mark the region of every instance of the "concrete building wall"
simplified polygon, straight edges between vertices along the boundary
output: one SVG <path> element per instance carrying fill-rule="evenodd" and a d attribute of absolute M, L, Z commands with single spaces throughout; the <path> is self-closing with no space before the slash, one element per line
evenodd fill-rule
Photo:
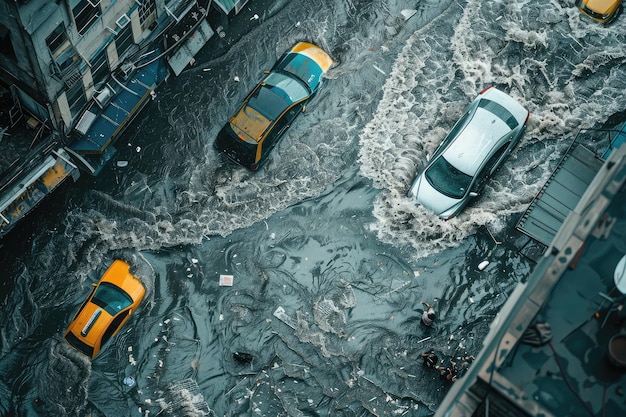
<path fill-rule="evenodd" d="M 0 69 L 10 75 L 11 81 L 49 110 L 49 118 L 55 128 L 62 128 L 67 133 L 72 125 L 77 121 L 87 104 L 98 91 L 98 84 L 103 84 L 103 78 L 110 78 L 110 73 L 120 66 L 125 56 L 137 50 L 137 44 L 144 40 L 158 14 L 164 13 L 165 0 L 156 0 L 151 13 L 140 15 L 138 3 L 133 0 L 31 0 L 27 2 L 0 0 L 0 38 L 9 39 L 12 47 L 0 49 Z M 125 54 L 120 54 L 120 48 L 124 49 Z M 87 10 L 82 15 L 79 10 Z"/>

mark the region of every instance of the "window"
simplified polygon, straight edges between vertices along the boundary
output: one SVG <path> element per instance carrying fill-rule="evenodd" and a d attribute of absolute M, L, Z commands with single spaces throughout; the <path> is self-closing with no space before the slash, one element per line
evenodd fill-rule
<path fill-rule="evenodd" d="M 117 27 L 121 29 L 122 29 L 127 26 L 130 21 L 130 18 L 125 14 L 124 14 L 118 18 L 116 22 Z"/>
<path fill-rule="evenodd" d="M 459 199 L 463 197 L 472 181 L 472 177 L 461 172 L 452 165 L 441 155 L 425 173 L 426 178 L 431 185 L 437 190 L 448 197 Z"/>
<path fill-rule="evenodd" d="M 482 99 L 479 103 L 479 107 L 483 108 L 491 113 L 495 115 L 507 124 L 511 130 L 517 127 L 518 123 L 514 116 L 505 108 L 499 104 L 490 100 Z"/>
<path fill-rule="evenodd" d="M 101 342 L 101 346 L 104 346 L 112 336 L 114 334 L 118 331 L 123 321 L 131 314 L 129 310 L 122 313 L 113 319 L 111 323 L 104 333 Z"/>
<path fill-rule="evenodd" d="M 46 42 L 54 61 L 53 66 L 53 72 L 57 74 L 61 74 L 72 68 L 78 63 L 79 57 L 74 48 L 69 41 L 66 32 L 64 24 L 60 23 L 47 37 Z"/>
<path fill-rule="evenodd" d="M 80 0 L 73 8 L 72 10 L 78 33 L 82 36 L 87 31 L 92 24 L 101 14 L 101 9 L 98 0 Z"/>
<path fill-rule="evenodd" d="M 66 91 L 67 100 L 72 114 L 73 116 L 77 115 L 83 108 L 86 104 L 86 98 L 82 82 L 75 82 L 73 86 Z"/>
<path fill-rule="evenodd" d="M 134 41 L 133 42 L 132 25 L 126 25 L 123 29 L 119 30 L 115 37 L 115 41 L 118 55 L 121 59 L 126 51 L 133 45 Z"/>
<path fill-rule="evenodd" d="M 82 341 L 75 335 L 70 331 L 65 336 L 66 341 L 72 346 L 87 356 L 92 357 L 94 352 L 94 348 L 88 345 Z"/>
<path fill-rule="evenodd" d="M 108 66 L 106 50 L 102 50 L 92 61 L 91 72 L 92 74 L 93 84 L 96 89 L 100 89 L 100 88 L 105 82 L 107 78 L 109 71 L 109 66 Z"/>
<path fill-rule="evenodd" d="M 62 53 L 64 49 L 68 46 L 69 42 L 65 31 L 65 27 L 63 23 L 60 23 L 54 30 L 46 39 L 46 43 L 52 54 L 55 58 Z"/>
<path fill-rule="evenodd" d="M 16 60 L 16 56 L 13 47 L 11 39 L 11 33 L 7 27 L 0 23 L 0 53 L 13 60 Z"/>

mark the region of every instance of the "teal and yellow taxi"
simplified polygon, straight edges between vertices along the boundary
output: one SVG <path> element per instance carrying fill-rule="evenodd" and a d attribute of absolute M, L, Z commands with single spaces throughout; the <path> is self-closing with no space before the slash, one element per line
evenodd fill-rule
<path fill-rule="evenodd" d="M 299 42 L 279 59 L 270 71 L 265 71 L 265 76 L 245 98 L 237 110 L 219 132 L 214 143 L 217 150 L 233 161 L 253 171 L 261 167 L 268 159 L 270 153 L 298 115 L 304 111 L 307 103 L 319 89 L 327 72 L 334 62 L 330 55 L 318 46 L 308 42 Z"/>
<path fill-rule="evenodd" d="M 130 272 L 130 265 L 122 260 L 115 260 L 102 276 L 98 283 L 92 284 L 94 288 L 78 310 L 64 334 L 65 339 L 69 345 L 91 358 L 95 358 L 107 342 L 116 335 L 140 304 L 145 294 L 145 288 L 139 279 Z"/>

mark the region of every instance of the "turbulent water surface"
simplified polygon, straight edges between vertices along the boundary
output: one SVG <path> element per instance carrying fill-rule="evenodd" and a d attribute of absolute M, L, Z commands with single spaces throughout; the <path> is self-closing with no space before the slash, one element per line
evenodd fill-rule
<path fill-rule="evenodd" d="M 521 237 L 513 225 L 579 131 L 618 121 L 626 101 L 626 23 L 623 18 L 607 28 L 582 18 L 571 1 L 356 1 L 276 1 L 266 8 L 251 0 L 238 19 L 251 30 L 221 54 L 213 47 L 224 40 L 212 40 L 196 58 L 196 64 L 160 88 L 156 98 L 118 143 L 118 160 L 129 161 L 128 167 L 116 167 L 115 160 L 99 178 L 86 178 L 55 196 L 3 242 L 2 268 L 4 300 L 0 308 L 0 416 L 228 415 L 432 415 L 449 386 L 421 365 L 420 353 L 433 348 L 444 361 L 478 353 L 489 325 L 515 284 L 527 277 L 533 263 L 519 253 Z M 474 205 L 452 221 L 441 221 L 406 198 L 410 182 L 477 92 L 493 84 L 520 100 L 532 113 L 523 141 Z M 253 174 L 222 159 L 213 149 L 213 138 L 238 103 L 282 53 L 299 40 L 310 40 L 327 50 L 336 60 L 321 89 L 260 171 Z M 66 346 L 61 335 L 90 288 L 115 257 L 128 260 L 149 289 L 140 310 L 93 362 Z M 430 301 L 439 313 L 433 329 L 420 324 L 421 301 Z M 233 275 L 233 286 L 219 286 L 220 275 Z M 485 258 L 491 262 L 483 271 L 476 266 Z"/>

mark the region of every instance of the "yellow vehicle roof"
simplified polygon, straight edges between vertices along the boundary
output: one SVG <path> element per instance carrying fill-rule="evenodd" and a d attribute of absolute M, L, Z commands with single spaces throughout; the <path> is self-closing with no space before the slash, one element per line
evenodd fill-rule
<path fill-rule="evenodd" d="M 105 332 L 109 327 L 116 316 L 129 310 L 132 312 L 138 307 L 145 294 L 145 289 L 141 281 L 129 272 L 130 264 L 120 260 L 115 260 L 103 275 L 93 290 L 88 297 L 88 299 L 77 313 L 65 332 L 66 339 L 69 332 L 81 342 L 93 349 L 92 359 L 97 355 L 101 347 L 102 338 Z M 98 305 L 93 302 L 93 297 L 96 292 L 102 285 L 112 285 L 120 289 L 132 299 L 130 306 L 124 308 L 114 315 L 109 313 L 106 309 Z M 112 333 L 111 337 L 115 335 L 121 326 Z"/>

